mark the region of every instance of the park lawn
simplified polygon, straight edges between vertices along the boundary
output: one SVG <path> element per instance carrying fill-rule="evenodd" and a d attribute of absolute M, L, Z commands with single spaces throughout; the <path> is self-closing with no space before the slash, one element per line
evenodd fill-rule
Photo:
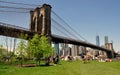
<path fill-rule="evenodd" d="M 75 61 L 69 62 L 65 61 L 61 61 L 58 65 L 50 66 L 45 66 L 29 67 L 18 67 L 11 65 L 6 65 L 0 64 L 0 75 L 120 75 L 120 62 L 101 62 L 91 61 L 90 63 L 84 64 L 80 61 Z"/>

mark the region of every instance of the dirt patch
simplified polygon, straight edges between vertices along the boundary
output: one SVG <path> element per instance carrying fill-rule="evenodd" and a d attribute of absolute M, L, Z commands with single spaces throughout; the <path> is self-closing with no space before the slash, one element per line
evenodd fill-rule
<path fill-rule="evenodd" d="M 36 67 L 38 65 L 34 64 L 24 64 L 21 66 L 22 65 L 17 65 L 17 67 Z"/>

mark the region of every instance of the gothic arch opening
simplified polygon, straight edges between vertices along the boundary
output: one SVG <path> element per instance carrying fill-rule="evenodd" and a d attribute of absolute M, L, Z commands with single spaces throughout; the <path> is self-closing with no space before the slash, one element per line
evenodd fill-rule
<path fill-rule="evenodd" d="M 35 29 L 36 21 L 36 17 L 33 18 L 33 23 L 32 28 L 35 33 Z"/>

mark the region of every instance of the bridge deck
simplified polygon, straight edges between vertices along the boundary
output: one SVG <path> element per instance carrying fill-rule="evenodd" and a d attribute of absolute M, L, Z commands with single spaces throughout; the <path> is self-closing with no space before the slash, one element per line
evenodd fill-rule
<path fill-rule="evenodd" d="M 0 23 L 0 35 L 13 37 L 20 38 L 21 33 L 25 35 L 26 34 L 27 34 L 29 39 L 30 38 L 35 34 L 35 32 L 31 32 L 27 29 L 21 27 L 10 25 L 12 26 L 6 25 L 8 24 L 4 25 L 4 23 Z M 66 43 L 72 44 L 79 45 L 92 48 L 94 49 L 98 49 L 104 51 L 111 52 L 111 50 L 106 49 L 95 45 L 93 44 L 82 41 L 78 40 L 80 41 L 74 39 L 63 37 L 55 35 L 51 35 L 52 40 L 53 42 Z"/>
<path fill-rule="evenodd" d="M 52 41 L 58 42 L 61 43 L 66 43 L 78 45 L 88 47 L 95 49 L 101 50 L 104 51 L 109 51 L 107 52 L 111 51 L 111 50 L 104 48 L 103 48 L 99 46 L 97 46 L 93 44 L 82 41 L 78 40 L 80 41 L 69 38 L 64 38 L 60 36 L 52 35 Z"/>

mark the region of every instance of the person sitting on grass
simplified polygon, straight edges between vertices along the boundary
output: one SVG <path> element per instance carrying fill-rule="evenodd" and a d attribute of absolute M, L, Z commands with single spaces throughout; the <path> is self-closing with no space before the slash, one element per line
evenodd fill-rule
<path fill-rule="evenodd" d="M 57 54 L 57 56 L 53 58 L 53 62 L 54 64 L 58 64 L 59 60 L 59 56 Z"/>
<path fill-rule="evenodd" d="M 71 56 L 68 56 L 68 61 L 72 61 L 73 60 Z"/>
<path fill-rule="evenodd" d="M 85 65 L 86 62 L 86 56 L 84 55 L 82 55 L 82 60 Z"/>

